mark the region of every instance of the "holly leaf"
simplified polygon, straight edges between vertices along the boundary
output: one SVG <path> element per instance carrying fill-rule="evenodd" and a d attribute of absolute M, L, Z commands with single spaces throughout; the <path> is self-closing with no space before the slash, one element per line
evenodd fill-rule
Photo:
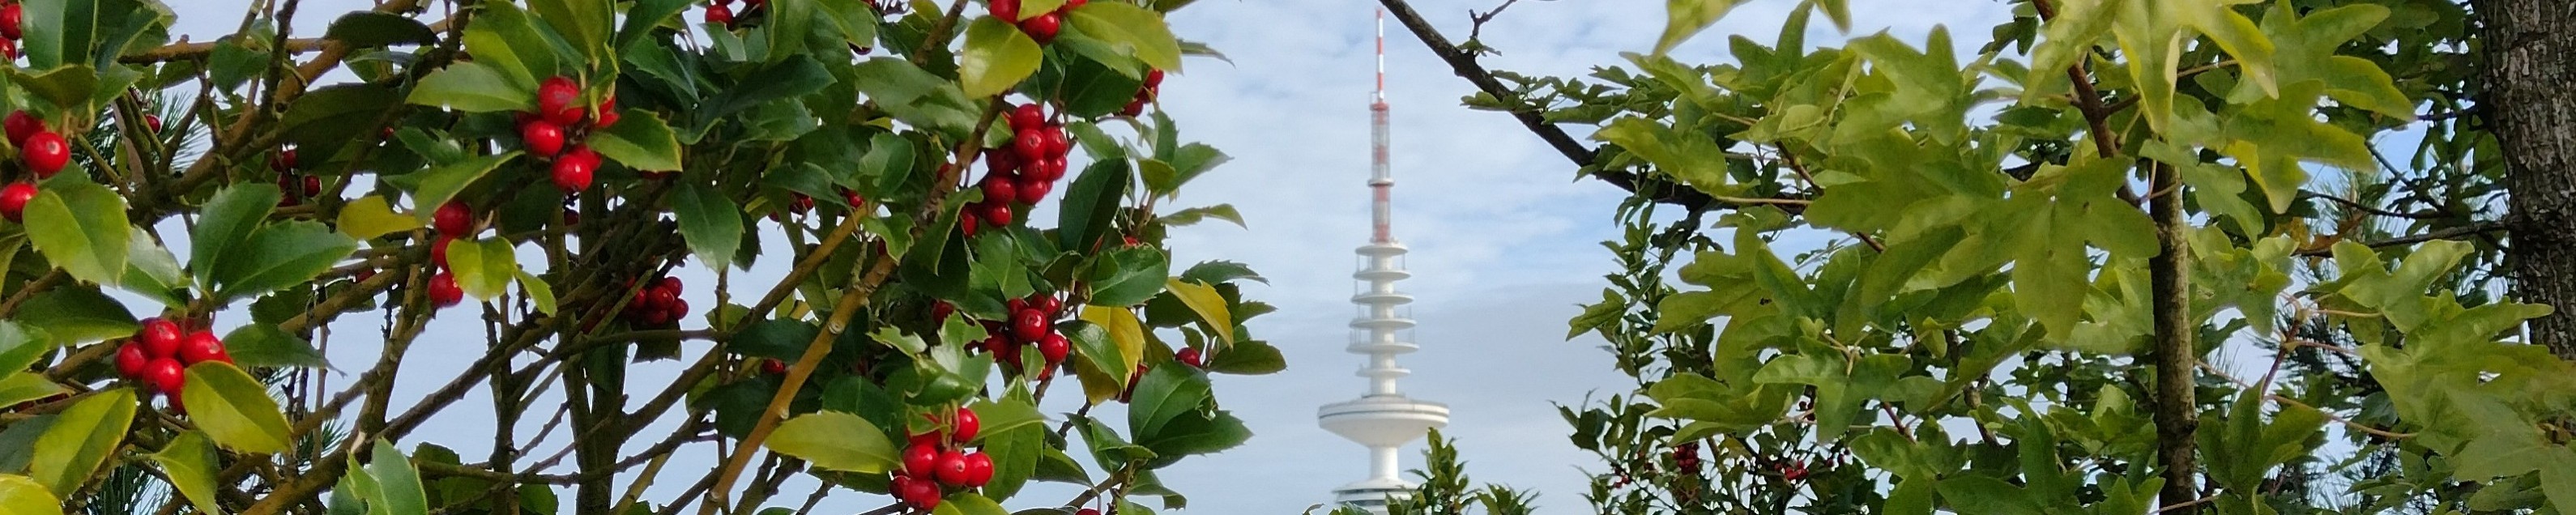
<path fill-rule="evenodd" d="M 103 186 L 81 180 L 51 181 L 24 209 L 24 229 L 37 250 L 56 266 L 78 279 L 103 285 L 118 285 L 127 267 L 130 228 L 126 215 L 126 204 L 121 196 Z"/>
<path fill-rule="evenodd" d="M 191 418 L 213 440 L 224 447 L 243 453 L 268 454 L 283 452 L 288 448 L 288 422 L 275 400 L 268 395 L 266 386 L 232 364 L 207 360 L 187 367 L 181 392 Z"/>
<path fill-rule="evenodd" d="M 817 468 L 871 474 L 891 470 L 900 462 L 895 448 L 880 428 L 857 415 L 836 411 L 819 411 L 790 419 L 779 424 L 764 445 L 772 451 L 805 460 Z"/>
<path fill-rule="evenodd" d="M 89 395 L 75 402 L 54 418 L 53 424 L 38 438 L 29 463 L 29 476 L 55 494 L 67 497 L 79 491 L 96 469 L 106 461 L 123 440 L 134 417 L 136 402 L 134 391 L 124 388 L 114 388 Z"/>
<path fill-rule="evenodd" d="M 1043 53 L 1037 43 L 1014 26 L 992 17 L 979 17 L 966 29 L 964 49 L 959 56 L 958 73 L 964 94 L 973 98 L 984 98 L 1007 92 L 1037 71 Z"/>

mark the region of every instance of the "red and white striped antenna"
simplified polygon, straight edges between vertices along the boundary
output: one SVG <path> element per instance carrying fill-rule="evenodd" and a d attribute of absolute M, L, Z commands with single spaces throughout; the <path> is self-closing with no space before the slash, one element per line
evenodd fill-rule
<path fill-rule="evenodd" d="M 1391 231 L 1391 189 L 1394 183 L 1391 173 L 1390 158 L 1390 111 L 1386 96 L 1384 8 L 1376 10 L 1376 83 L 1371 106 L 1373 121 L 1373 170 L 1369 184 L 1373 191 L 1373 243 L 1386 243 L 1394 241 Z"/>

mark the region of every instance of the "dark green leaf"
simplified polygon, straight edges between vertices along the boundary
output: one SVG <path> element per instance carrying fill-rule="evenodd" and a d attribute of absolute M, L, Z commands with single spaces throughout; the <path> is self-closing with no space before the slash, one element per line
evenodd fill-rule
<path fill-rule="evenodd" d="M 335 40 L 352 47 L 364 48 L 409 44 L 428 45 L 436 42 L 436 33 L 426 26 L 417 21 L 402 15 L 369 11 L 356 11 L 342 16 L 333 22 L 326 31 L 325 38 Z"/>
<path fill-rule="evenodd" d="M 119 284 L 126 269 L 130 229 L 126 216 L 126 205 L 121 196 L 103 186 L 75 178 L 49 182 L 40 194 L 24 208 L 25 228 L 31 243 L 50 261 L 77 279 L 105 285 Z"/>
<path fill-rule="evenodd" d="M 681 186 L 673 197 L 672 208 L 678 220 L 680 231 L 697 259 L 708 264 L 712 268 L 723 268 L 729 264 L 743 238 L 742 212 L 732 200 L 720 193 L 696 184 Z"/>
<path fill-rule="evenodd" d="M 214 270 L 221 266 L 223 258 L 230 248 L 243 244 L 278 205 L 281 195 L 279 188 L 273 185 L 255 182 L 229 187 L 219 192 L 203 206 L 197 226 L 190 235 L 191 253 L 190 269 L 197 281 L 211 286 L 214 282 Z"/>
<path fill-rule="evenodd" d="M 1160 250 L 1142 245 L 1117 248 L 1095 258 L 1085 275 L 1089 289 L 1088 303 L 1098 306 L 1128 306 L 1144 303 L 1162 292 L 1168 272 L 1168 261 Z"/>
<path fill-rule="evenodd" d="M 633 169 L 644 171 L 677 171 L 681 169 L 682 150 L 671 128 L 657 116 L 646 112 L 630 110 L 620 117 L 617 124 L 591 134 L 588 144 L 601 155 Z"/>
<path fill-rule="evenodd" d="M 88 286 L 64 286 L 50 289 L 27 301 L 13 316 L 15 320 L 42 331 L 59 345 L 94 341 L 131 335 L 139 326 L 135 317 L 119 302 Z"/>
<path fill-rule="evenodd" d="M 1111 222 L 1131 181 L 1131 170 L 1125 160 L 1103 160 L 1092 163 L 1066 189 L 1059 216 L 1060 228 L 1058 232 L 1061 247 L 1078 252 L 1086 252 L 1098 249 L 1102 239 L 1107 237 Z"/>
<path fill-rule="evenodd" d="M 214 271 L 214 286 L 219 300 L 256 296 L 310 281 L 356 250 L 357 242 L 346 235 L 337 233 L 320 223 L 298 220 L 271 224 L 252 234 L 244 243 L 228 250 L 223 264 Z"/>
<path fill-rule="evenodd" d="M 272 325 L 264 324 L 247 324 L 222 337 L 228 355 L 232 357 L 235 364 L 241 367 L 329 367 L 325 357 L 309 343 Z"/>

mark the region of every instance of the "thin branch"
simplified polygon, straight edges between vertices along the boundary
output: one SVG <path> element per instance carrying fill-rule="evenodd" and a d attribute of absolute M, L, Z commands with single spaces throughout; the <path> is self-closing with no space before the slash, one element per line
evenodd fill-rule
<path fill-rule="evenodd" d="M 2387 210 L 2338 196 L 2304 190 L 2298 192 L 2298 199 L 2321 199 L 2331 201 L 2357 211 L 2379 216 L 2410 219 L 2437 219 L 2450 217 L 2449 213 L 2433 210 L 2414 213 L 2406 213 Z"/>
<path fill-rule="evenodd" d="M 2468 225 L 2435 230 L 2422 233 L 2362 243 L 2366 246 L 2373 248 L 2408 245 L 2438 240 L 2457 239 L 2507 230 L 2505 224 L 2499 221 L 2484 221 Z M 2295 255 L 2305 257 L 2323 257 L 2332 255 L 2332 246 L 2300 250 Z"/>

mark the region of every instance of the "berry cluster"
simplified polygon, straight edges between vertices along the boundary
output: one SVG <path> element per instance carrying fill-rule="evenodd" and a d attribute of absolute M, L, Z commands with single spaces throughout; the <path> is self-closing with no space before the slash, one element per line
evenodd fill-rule
<path fill-rule="evenodd" d="M 645 287 L 637 290 L 620 315 L 636 326 L 662 326 L 674 324 L 687 315 L 689 309 L 687 301 L 679 296 L 683 293 L 683 282 L 676 277 L 665 276 Z M 784 368 L 782 364 L 779 369 L 783 374 Z"/>
<path fill-rule="evenodd" d="M 278 173 L 277 185 L 282 193 L 278 203 L 279 207 L 299 205 L 305 199 L 318 197 L 322 192 L 322 182 L 318 176 L 299 174 L 300 166 L 296 150 L 289 147 L 276 154 L 270 162 L 271 169 Z"/>
<path fill-rule="evenodd" d="M 472 236 L 479 230 L 473 226 L 475 216 L 469 207 L 459 201 L 450 201 L 433 212 L 432 228 L 439 233 L 430 250 L 432 264 L 438 271 L 431 279 L 428 292 L 433 304 L 440 308 L 453 306 L 461 302 L 463 293 L 452 272 L 448 268 L 447 249 L 456 238 Z"/>
<path fill-rule="evenodd" d="M 1008 314 L 1005 320 L 985 322 L 989 335 L 983 343 L 984 350 L 991 352 L 1005 367 L 1016 367 L 1022 363 L 1020 352 L 1024 347 L 1034 346 L 1042 358 L 1044 366 L 1035 372 L 1040 380 L 1049 379 L 1069 355 L 1070 343 L 1068 339 L 1054 330 L 1056 317 L 1060 315 L 1064 307 L 1061 299 L 1051 295 L 1039 295 L 1024 299 L 1012 299 L 1005 302 Z"/>
<path fill-rule="evenodd" d="M 922 511 L 934 510 L 940 502 L 944 489 L 980 488 L 991 480 L 994 466 L 991 458 L 980 450 L 969 452 L 962 447 L 974 439 L 980 428 L 978 417 L 971 409 L 959 408 L 948 425 L 949 429 L 946 439 L 937 431 L 913 435 L 902 456 L 902 470 L 895 473 L 890 482 L 892 492 L 897 499 Z"/>
<path fill-rule="evenodd" d="M 1701 459 L 1699 455 L 1699 444 L 1695 442 L 1685 442 L 1674 447 L 1672 451 L 1672 459 L 1675 465 L 1676 472 L 1683 475 L 1696 475 L 1701 467 Z"/>
<path fill-rule="evenodd" d="M 1020 0 L 989 0 L 988 11 L 991 15 L 1006 21 L 1014 22 L 1019 29 L 1040 44 L 1048 44 L 1057 36 L 1061 29 L 1068 11 L 1087 3 L 1087 0 L 1067 0 L 1056 10 L 1031 16 L 1023 17 Z"/>
<path fill-rule="evenodd" d="M 542 81 L 537 92 L 537 111 L 519 113 L 519 128 L 525 151 L 541 159 L 552 159 L 551 176 L 552 183 L 569 195 L 584 190 L 592 184 L 595 171 L 604 160 L 584 143 L 591 131 L 610 127 L 618 121 L 614 96 L 607 97 L 595 106 L 580 104 L 581 88 L 569 77 L 557 76 Z"/>
<path fill-rule="evenodd" d="M 20 56 L 19 45 L 23 35 L 22 29 L 23 15 L 20 3 L 15 1 L 9 1 L 4 4 L 0 4 L 0 55 L 14 61 Z"/>
<path fill-rule="evenodd" d="M 1032 205 L 1044 199 L 1067 171 L 1071 142 L 1062 125 L 1049 121 L 1041 105 L 1033 103 L 1018 106 L 1009 112 L 1008 122 L 1015 132 L 1010 150 L 987 153 L 988 172 L 979 184 L 985 201 L 968 207 L 961 217 L 961 225 L 970 237 L 979 224 L 989 224 L 996 227 L 1007 226 L 1014 222 L 1013 205 Z"/>
<path fill-rule="evenodd" d="M 0 122 L 11 144 L 18 149 L 20 159 L 38 180 L 49 178 L 59 172 L 69 163 L 71 150 L 67 140 L 59 134 L 48 129 L 45 122 L 24 111 L 14 111 Z M 18 182 L 0 188 L 0 215 L 14 222 L 22 221 L 25 205 L 37 196 L 38 190 L 34 183 Z M 19 5 L 12 3 L 0 8 L 0 13 L 15 12 Z"/>
<path fill-rule="evenodd" d="M 1121 115 L 1132 117 L 1141 115 L 1145 106 L 1159 97 L 1159 86 L 1164 80 L 1165 72 L 1158 69 L 1150 69 L 1144 78 L 1142 87 L 1131 101 L 1121 111 Z"/>
<path fill-rule="evenodd" d="M 144 386 L 147 394 L 158 392 L 167 396 L 174 411 L 185 412 L 180 395 L 186 366 L 207 361 L 233 362 L 219 338 L 210 331 L 189 331 L 168 320 L 155 317 L 143 321 L 136 334 L 118 348 L 114 364 L 119 374 Z"/>
<path fill-rule="evenodd" d="M 704 15 L 705 23 L 713 25 L 722 25 L 728 30 L 738 28 L 736 15 L 731 8 L 732 0 L 715 0 L 707 6 Z M 766 0 L 744 0 L 745 7 L 742 14 L 744 19 L 754 18 L 765 11 Z"/>

